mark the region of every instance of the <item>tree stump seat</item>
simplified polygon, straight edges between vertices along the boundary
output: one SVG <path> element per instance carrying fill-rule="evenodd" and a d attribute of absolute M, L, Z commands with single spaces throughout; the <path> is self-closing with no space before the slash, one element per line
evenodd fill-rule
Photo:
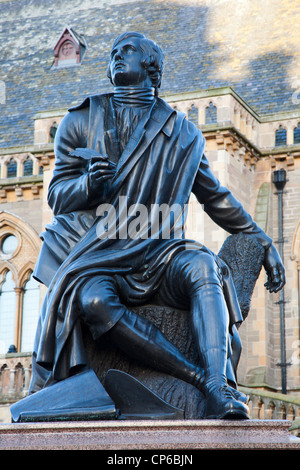
<path fill-rule="evenodd" d="M 123 371 L 131 375 L 168 403 L 183 410 L 186 419 L 202 419 L 204 412 L 205 402 L 203 394 L 194 387 L 173 377 L 146 367 L 142 363 L 127 357 L 108 342 L 104 336 L 99 344 L 92 340 L 90 333 L 84 328 L 84 338 L 89 362 L 99 379 L 103 384 L 108 370 L 115 369 Z M 243 317 L 245 319 L 249 311 L 252 293 L 263 263 L 264 255 L 264 250 L 258 242 L 252 237 L 244 234 L 230 235 L 225 241 L 218 255 L 227 263 L 231 271 Z M 198 361 L 198 354 L 192 338 L 189 311 L 184 311 L 160 305 L 153 304 L 136 307 L 131 310 L 152 321 L 179 350 L 188 358 L 194 361 Z"/>

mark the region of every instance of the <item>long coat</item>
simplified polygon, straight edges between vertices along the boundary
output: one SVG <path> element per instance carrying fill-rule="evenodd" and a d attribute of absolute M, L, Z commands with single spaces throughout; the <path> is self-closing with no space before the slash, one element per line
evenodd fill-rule
<path fill-rule="evenodd" d="M 180 238 L 176 235 L 167 239 L 161 237 L 162 226 L 158 226 L 157 233 L 135 238 L 105 237 L 105 224 L 101 224 L 103 214 L 97 215 L 97 209 L 106 202 L 113 210 L 118 207 L 121 198 L 127 202 L 127 208 L 133 204 L 141 204 L 150 211 L 152 205 L 178 205 L 185 209 L 192 191 L 212 219 L 229 233 L 243 232 L 254 235 L 264 247 L 270 246 L 271 240 L 255 223 L 228 189 L 224 188 L 212 173 L 204 153 L 205 140 L 201 132 L 180 113 L 171 108 L 164 100 L 157 98 L 151 109 L 141 119 L 120 156 L 111 94 L 88 97 L 79 107 L 71 109 L 59 126 L 55 141 L 55 167 L 49 188 L 48 201 L 55 217 L 42 236 L 44 241 L 34 276 L 49 287 L 41 312 L 33 354 L 36 366 L 51 372 L 52 377 L 58 380 L 68 377 L 73 367 L 86 363 L 76 302 L 77 289 L 92 275 L 113 274 L 125 292 L 130 303 L 146 303 L 157 290 L 165 269 L 174 255 L 186 248 L 209 251 L 202 245 L 192 240 L 184 240 L 184 229 Z M 83 149 L 91 149 L 114 160 L 117 165 L 115 177 L 103 184 L 96 196 L 90 195 L 87 182 L 90 153 Z M 224 291 L 232 324 L 242 321 L 230 276 L 224 274 Z M 121 231 L 124 219 L 117 215 L 116 228 Z M 116 317 L 106 324 L 106 332 L 120 319 Z M 176 221 L 177 229 L 181 222 L 181 213 Z"/>

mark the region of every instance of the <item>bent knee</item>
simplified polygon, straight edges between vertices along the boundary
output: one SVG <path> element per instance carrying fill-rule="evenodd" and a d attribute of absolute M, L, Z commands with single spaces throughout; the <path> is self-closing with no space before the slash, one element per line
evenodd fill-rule
<path fill-rule="evenodd" d="M 181 265 L 181 273 L 182 281 L 186 287 L 193 290 L 198 288 L 205 284 L 212 283 L 216 284 L 220 284 L 222 279 L 221 275 L 221 271 L 213 256 L 211 254 L 200 251 L 189 250 L 183 253 L 182 258 L 179 262 L 179 265 Z"/>
<path fill-rule="evenodd" d="M 78 297 L 79 306 L 83 312 L 91 312 L 93 311 L 98 312 L 102 310 L 108 305 L 112 295 L 115 295 L 114 283 L 112 279 L 104 278 L 89 279 L 81 288 L 79 292 Z"/>

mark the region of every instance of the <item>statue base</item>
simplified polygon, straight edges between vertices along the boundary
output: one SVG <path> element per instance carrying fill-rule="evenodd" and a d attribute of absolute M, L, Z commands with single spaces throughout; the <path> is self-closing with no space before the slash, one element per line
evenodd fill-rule
<path fill-rule="evenodd" d="M 243 421 L 217 420 L 170 420 L 152 421 L 105 421 L 83 422 L 35 423 L 24 423 L 4 424 L 0 425 L 0 450 L 105 450 L 110 451 L 103 454 L 103 458 L 117 458 L 118 453 L 112 451 L 130 451 L 125 455 L 140 455 L 142 459 L 151 459 L 151 455 L 147 452 L 144 457 L 142 451 L 151 451 L 152 456 L 157 455 L 159 451 L 166 455 L 171 455 L 175 451 L 183 450 L 185 455 L 193 455 L 193 450 L 250 450 L 259 449 L 290 450 L 300 450 L 300 439 L 293 436 L 289 433 L 290 422 L 283 420 L 247 420 Z"/>

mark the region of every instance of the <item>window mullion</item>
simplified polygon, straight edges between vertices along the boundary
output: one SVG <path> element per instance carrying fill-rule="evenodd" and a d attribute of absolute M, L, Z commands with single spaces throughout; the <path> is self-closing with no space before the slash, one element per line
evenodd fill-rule
<path fill-rule="evenodd" d="M 20 351 L 21 347 L 21 340 L 22 318 L 22 306 L 23 302 L 24 288 L 20 287 L 17 287 L 13 290 L 15 290 L 16 296 L 16 308 L 15 313 L 16 317 L 15 326 L 15 343 L 14 343 L 17 349 L 17 351 Z"/>

